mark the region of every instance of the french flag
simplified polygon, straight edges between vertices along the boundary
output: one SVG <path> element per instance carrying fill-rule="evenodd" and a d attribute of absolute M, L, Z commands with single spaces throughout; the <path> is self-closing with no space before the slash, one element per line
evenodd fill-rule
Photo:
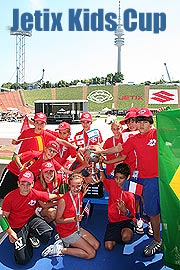
<path fill-rule="evenodd" d="M 129 180 L 128 179 L 127 184 L 125 190 L 126 190 L 137 195 L 142 196 L 143 186 L 143 185 L 137 183 Z"/>

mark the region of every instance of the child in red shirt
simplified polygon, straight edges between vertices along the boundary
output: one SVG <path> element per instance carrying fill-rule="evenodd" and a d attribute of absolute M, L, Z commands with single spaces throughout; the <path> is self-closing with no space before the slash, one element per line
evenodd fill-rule
<path fill-rule="evenodd" d="M 57 174 L 56 170 L 53 163 L 51 161 L 47 161 L 42 164 L 41 168 L 41 172 L 40 174 L 36 180 L 34 187 L 36 190 L 48 192 L 46 193 L 51 194 L 59 194 L 60 192 L 60 187 L 62 183 L 63 179 L 62 178 L 62 174 Z M 56 214 L 56 210 L 58 202 L 57 200 L 54 200 L 46 202 L 38 201 L 39 205 L 36 209 L 36 213 L 38 216 L 42 217 L 49 223 L 55 220 Z M 64 184 L 64 190 L 66 186 Z M 67 191 L 67 187 L 66 190 L 64 191 Z M 68 183 L 67 186 L 68 188 Z"/>
<path fill-rule="evenodd" d="M 107 250 L 112 250 L 117 243 L 120 244 L 127 243 L 132 240 L 136 225 L 134 221 L 135 219 L 135 199 L 134 194 L 127 191 L 123 191 L 122 187 L 125 180 L 130 179 L 130 169 L 128 165 L 124 163 L 121 163 L 116 166 L 114 173 L 114 179 L 108 180 L 105 176 L 104 171 L 102 167 L 102 163 L 100 163 L 100 181 L 103 181 L 105 189 L 109 192 L 108 209 L 108 217 L 109 221 L 107 225 L 105 234 L 104 239 L 104 245 Z"/>
<path fill-rule="evenodd" d="M 33 255 L 33 248 L 30 239 L 30 235 L 37 237 L 42 243 L 46 244 L 51 237 L 52 236 L 53 228 L 46 223 L 46 221 L 35 215 L 35 209 L 37 205 L 38 200 L 46 202 L 51 199 L 57 199 L 57 195 L 39 191 L 33 189 L 34 181 L 34 176 L 32 172 L 27 170 L 20 174 L 18 180 L 18 188 L 12 191 L 6 195 L 3 201 L 2 206 L 2 216 L 6 217 L 9 223 L 9 227 L 7 231 L 9 235 L 10 242 L 14 244 L 14 255 L 16 263 L 24 265 L 29 262 Z"/>
<path fill-rule="evenodd" d="M 84 194 L 82 192 L 83 182 L 83 178 L 81 174 L 73 174 L 69 179 L 69 192 L 66 192 L 60 200 L 59 199 L 56 218 L 56 229 L 61 239 L 56 241 L 53 246 L 51 245 L 45 249 L 42 253 L 42 257 L 51 256 L 56 256 L 69 255 L 79 257 L 79 258 L 90 259 L 94 258 L 99 247 L 99 241 L 89 232 L 80 226 L 80 223 L 83 217 L 82 212 L 82 199 Z"/>

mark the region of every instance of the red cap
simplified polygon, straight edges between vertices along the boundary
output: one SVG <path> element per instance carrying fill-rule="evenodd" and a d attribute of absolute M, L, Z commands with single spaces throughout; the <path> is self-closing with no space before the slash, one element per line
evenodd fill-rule
<path fill-rule="evenodd" d="M 132 107 L 128 109 L 126 113 L 131 112 L 137 112 L 138 110 L 138 108 Z"/>
<path fill-rule="evenodd" d="M 137 113 L 137 117 L 149 117 L 153 116 L 152 112 L 147 108 L 143 108 L 139 109 Z"/>
<path fill-rule="evenodd" d="M 70 124 L 66 122 L 63 122 L 59 124 L 58 128 L 54 129 L 56 130 L 60 130 L 69 129 L 70 130 L 71 129 Z"/>
<path fill-rule="evenodd" d="M 92 115 L 88 112 L 83 112 L 80 119 L 81 123 L 83 121 L 92 122 Z"/>
<path fill-rule="evenodd" d="M 31 184 L 32 184 L 34 180 L 34 176 L 32 172 L 28 170 L 26 171 L 21 173 L 18 178 L 19 182 L 24 182 L 22 181 L 27 182 Z"/>
<path fill-rule="evenodd" d="M 46 123 L 47 119 L 46 115 L 44 113 L 40 112 L 38 113 L 36 113 L 34 117 L 34 121 L 41 121 Z"/>
<path fill-rule="evenodd" d="M 49 161 L 45 162 L 44 162 L 41 167 L 41 170 L 42 172 L 51 171 L 49 170 L 54 171 L 55 169 L 55 168 L 53 164 L 54 163 L 52 163 Z"/>
<path fill-rule="evenodd" d="M 59 151 L 59 144 L 55 141 L 49 141 L 46 146 L 46 147 L 50 147 L 57 151 L 58 153 Z"/>
<path fill-rule="evenodd" d="M 126 123 L 124 122 L 131 118 L 136 118 L 137 116 L 137 112 L 135 111 L 131 111 L 127 112 L 127 113 L 124 119 L 119 122 L 123 125 Z"/>

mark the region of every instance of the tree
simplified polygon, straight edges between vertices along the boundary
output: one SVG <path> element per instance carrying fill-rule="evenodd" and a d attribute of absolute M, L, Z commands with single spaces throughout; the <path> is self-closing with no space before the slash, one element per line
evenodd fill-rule
<path fill-rule="evenodd" d="M 113 73 L 109 73 L 108 75 L 107 73 L 106 79 L 107 77 L 107 82 L 111 84 L 112 84 L 113 80 Z"/>
<path fill-rule="evenodd" d="M 122 73 L 120 72 L 116 72 L 113 77 L 113 82 L 116 83 L 122 83 L 124 79 L 124 77 Z"/>
<path fill-rule="evenodd" d="M 115 74 L 111 73 L 107 74 L 106 79 L 107 82 L 111 84 L 116 83 L 122 83 L 124 79 L 124 77 L 122 73 L 120 72 L 116 72 Z"/>

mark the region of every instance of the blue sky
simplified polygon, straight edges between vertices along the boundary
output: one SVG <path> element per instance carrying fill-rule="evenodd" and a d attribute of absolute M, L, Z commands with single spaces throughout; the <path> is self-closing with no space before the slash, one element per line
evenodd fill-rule
<path fill-rule="evenodd" d="M 36 10 L 42 10 L 49 7 L 50 12 L 63 12 L 62 23 L 64 28 L 62 32 L 39 32 L 33 29 L 32 37 L 26 39 L 26 66 L 25 81 L 32 82 L 41 78 L 43 67 L 45 70 L 45 75 L 44 79 L 53 82 L 57 82 L 62 79 L 68 81 L 79 79 L 91 78 L 94 76 L 105 76 L 109 73 L 113 73 L 117 71 L 117 48 L 114 44 L 114 32 L 105 31 L 99 32 L 95 32 L 91 31 L 73 32 L 68 31 L 67 13 L 70 8 L 89 8 L 90 13 L 95 12 L 99 9 L 104 9 L 105 13 L 111 12 L 118 13 L 118 0 L 63 0 L 8 0 L 0 2 L 0 61 L 1 65 L 0 78 L 0 85 L 4 82 L 16 82 L 15 43 L 15 37 L 11 36 L 7 27 L 13 25 L 13 9 L 16 8 L 20 10 L 20 14 L 26 12 L 32 13 Z M 138 29 L 133 32 L 124 31 L 125 44 L 122 48 L 121 59 L 122 72 L 126 82 L 132 81 L 138 83 L 148 80 L 153 81 L 159 80 L 163 74 L 166 81 L 168 79 L 164 64 L 166 62 L 172 80 L 176 80 L 180 79 L 180 70 L 179 66 L 180 60 L 180 0 L 121 0 L 121 16 L 123 21 L 123 13 L 127 8 L 132 8 L 138 12 L 164 12 L 166 15 L 166 31 L 155 34 L 152 32 L 143 32 Z"/>

